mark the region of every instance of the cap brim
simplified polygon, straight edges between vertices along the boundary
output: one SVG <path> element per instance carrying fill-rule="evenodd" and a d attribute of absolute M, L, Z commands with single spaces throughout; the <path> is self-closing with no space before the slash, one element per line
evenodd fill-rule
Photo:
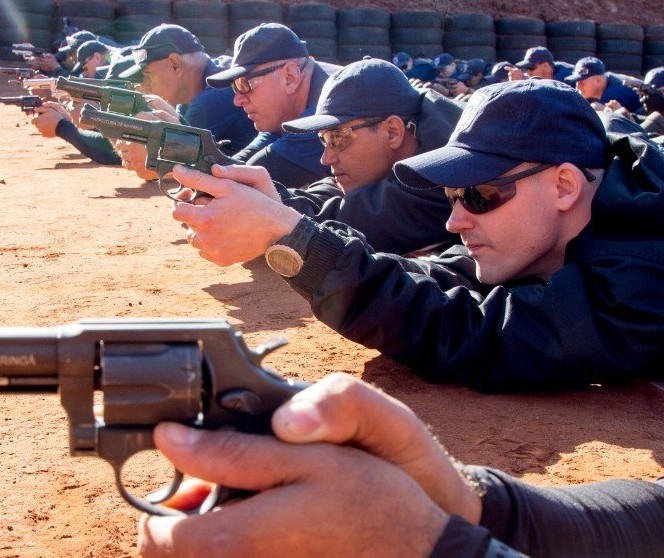
<path fill-rule="evenodd" d="M 285 131 L 293 133 L 299 133 L 314 132 L 338 126 L 358 117 L 356 116 L 340 117 L 329 115 L 312 115 L 283 123 L 282 127 Z"/>
<path fill-rule="evenodd" d="M 463 73 L 453 77 L 459 81 L 464 81 L 471 77 L 471 74 L 467 73 Z"/>
<path fill-rule="evenodd" d="M 527 69 L 533 65 L 532 63 L 526 60 L 525 60 L 518 62 L 514 65 L 518 68 L 524 70 L 522 69 Z"/>
<path fill-rule="evenodd" d="M 143 71 L 140 65 L 134 65 L 120 73 L 118 77 L 121 79 L 128 79 L 133 77 Z"/>
<path fill-rule="evenodd" d="M 579 81 L 581 81 L 593 76 L 589 75 L 584 75 L 574 74 L 574 73 L 564 78 L 565 82 L 571 83 L 575 83 Z"/>
<path fill-rule="evenodd" d="M 78 63 L 72 68 L 71 73 L 71 74 L 75 75 L 78 74 L 83 71 L 83 64 L 79 63 Z"/>
<path fill-rule="evenodd" d="M 235 79 L 249 72 L 254 66 L 236 66 L 211 75 L 206 78 L 206 81 L 211 87 L 222 88 L 230 86 Z"/>
<path fill-rule="evenodd" d="M 498 177 L 522 163 L 521 161 L 492 154 L 468 150 L 464 148 L 451 146 L 444 147 L 409 158 L 399 162 L 394 167 L 394 172 L 401 183 L 408 187 L 416 189 L 428 189 L 445 186 L 449 187 L 462 188 L 478 185 Z"/>
<path fill-rule="evenodd" d="M 58 50 L 59 54 L 60 53 L 68 54 L 71 53 L 73 49 L 72 46 L 68 45 L 61 47 Z"/>

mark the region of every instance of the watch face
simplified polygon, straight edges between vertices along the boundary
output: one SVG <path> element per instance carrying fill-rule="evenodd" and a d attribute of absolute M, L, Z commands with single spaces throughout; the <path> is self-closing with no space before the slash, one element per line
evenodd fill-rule
<path fill-rule="evenodd" d="M 269 247 L 265 253 L 265 257 L 269 267 L 284 277 L 293 277 L 299 273 L 303 265 L 302 257 L 293 249 L 287 246 L 281 245 L 274 245 Z"/>

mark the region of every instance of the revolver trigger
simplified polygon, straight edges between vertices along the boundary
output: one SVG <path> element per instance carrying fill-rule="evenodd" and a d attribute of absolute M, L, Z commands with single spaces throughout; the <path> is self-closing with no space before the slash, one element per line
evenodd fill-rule
<path fill-rule="evenodd" d="M 260 365 L 260 363 L 264 357 L 276 350 L 286 345 L 289 341 L 284 337 L 280 337 L 273 339 L 259 345 L 254 349 L 252 350 L 251 359 L 256 365 Z"/>

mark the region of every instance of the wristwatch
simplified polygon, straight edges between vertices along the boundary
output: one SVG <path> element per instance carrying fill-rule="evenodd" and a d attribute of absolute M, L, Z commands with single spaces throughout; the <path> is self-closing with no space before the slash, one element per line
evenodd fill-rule
<path fill-rule="evenodd" d="M 309 242 L 314 235 L 317 229 L 316 224 L 311 220 L 304 216 L 301 217 L 293 231 L 280 239 L 275 243 L 268 247 L 265 253 L 265 258 L 267 263 L 270 268 L 282 276 L 288 278 L 296 276 L 302 268 L 307 255 L 307 250 Z"/>
<path fill-rule="evenodd" d="M 297 251 L 289 246 L 281 243 L 270 245 L 265 253 L 265 258 L 267 263 L 270 268 L 282 276 L 290 278 L 296 276 L 300 271 L 304 264 L 303 259 Z"/>

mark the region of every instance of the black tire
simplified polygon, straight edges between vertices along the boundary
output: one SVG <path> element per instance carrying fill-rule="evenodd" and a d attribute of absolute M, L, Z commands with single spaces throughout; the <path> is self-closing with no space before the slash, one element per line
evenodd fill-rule
<path fill-rule="evenodd" d="M 581 37 L 595 38 L 596 32 L 596 22 L 589 20 L 579 20 L 577 21 L 559 21 L 549 22 L 545 24 L 546 35 L 550 38 Z"/>
<path fill-rule="evenodd" d="M 45 30 L 52 31 L 54 27 L 54 20 L 52 16 L 48 15 L 32 13 L 23 13 L 22 16 L 25 22 L 26 27 L 33 29 Z"/>
<path fill-rule="evenodd" d="M 431 11 L 405 11 L 403 12 L 395 12 L 391 14 L 391 26 L 392 30 L 399 28 L 438 28 L 442 30 L 442 18 L 439 12 Z"/>
<path fill-rule="evenodd" d="M 337 41 L 339 45 L 381 45 L 388 46 L 390 42 L 389 30 L 384 28 L 370 27 L 339 27 L 337 30 Z"/>
<path fill-rule="evenodd" d="M 644 31 L 642 27 L 638 25 L 632 24 L 604 23 L 600 23 L 597 27 L 597 40 L 611 39 L 628 40 L 643 41 L 644 37 Z"/>
<path fill-rule="evenodd" d="M 597 48 L 597 42 L 594 37 L 585 37 L 577 36 L 561 37 L 563 36 L 553 37 L 549 36 L 547 40 L 548 49 L 552 51 L 563 50 L 580 50 L 596 52 Z"/>
<path fill-rule="evenodd" d="M 259 20 L 265 22 L 283 22 L 283 11 L 281 6 L 272 2 L 260 1 L 247 1 L 249 2 L 233 3 L 228 5 L 228 11 L 229 19 L 234 20 Z"/>
<path fill-rule="evenodd" d="M 644 55 L 643 60 L 643 71 L 645 72 L 653 68 L 664 66 L 664 55 Z"/>
<path fill-rule="evenodd" d="M 287 22 L 320 21 L 331 22 L 336 24 L 337 10 L 333 7 L 326 4 L 321 4 L 313 3 L 311 4 L 305 4 L 290 6 L 286 8 L 285 18 Z"/>
<path fill-rule="evenodd" d="M 406 43 L 421 42 L 427 44 L 435 44 L 442 45 L 443 37 L 443 33 L 441 27 L 434 27 L 430 28 L 392 28 L 389 34 L 392 43 Z"/>
<path fill-rule="evenodd" d="M 339 29 L 343 27 L 377 27 L 389 30 L 390 26 L 390 13 L 385 10 L 370 8 L 352 8 L 348 9 L 341 9 L 337 11 L 337 25 Z"/>
<path fill-rule="evenodd" d="M 521 49 L 525 50 L 532 47 L 542 46 L 547 47 L 547 40 L 545 36 L 541 35 L 497 35 L 496 40 L 496 46 L 497 50 L 514 50 Z"/>
<path fill-rule="evenodd" d="M 20 2 L 16 2 L 20 11 L 25 12 L 33 13 L 35 14 L 52 15 L 54 7 L 54 3 L 53 0 L 21 0 Z"/>
<path fill-rule="evenodd" d="M 203 45 L 207 54 L 214 58 L 215 57 L 219 56 L 233 46 L 228 43 L 227 38 L 215 36 L 213 37 L 205 36 L 197 36 L 199 40 Z"/>
<path fill-rule="evenodd" d="M 344 64 L 363 59 L 365 56 L 369 56 L 385 60 L 391 60 L 391 49 L 389 46 L 367 45 L 345 45 L 337 44 L 337 57 L 340 62 Z"/>
<path fill-rule="evenodd" d="M 13 54 L 12 49 L 11 43 L 8 44 L 8 46 L 2 46 L 5 39 L 2 33 L 2 29 L 0 29 L 0 61 L 5 61 L 9 63 L 13 66 L 13 63 L 19 64 L 17 63 L 23 62 L 23 57 Z"/>
<path fill-rule="evenodd" d="M 206 18 L 215 19 L 226 18 L 228 14 L 227 5 L 220 1 L 200 0 L 175 0 L 172 5 L 172 15 L 174 19 L 183 18 Z"/>
<path fill-rule="evenodd" d="M 457 14 L 451 14 L 447 16 L 444 22 L 444 29 L 447 31 L 473 30 L 478 31 L 494 31 L 494 19 L 492 15 L 481 13 L 461 13 Z"/>
<path fill-rule="evenodd" d="M 325 38 L 305 38 L 309 54 L 318 60 L 323 59 L 329 59 L 336 60 L 337 54 L 337 43 L 335 39 Z"/>
<path fill-rule="evenodd" d="M 113 19 L 104 19 L 88 17 L 84 17 L 70 16 L 70 23 L 75 26 L 80 30 L 86 30 L 98 35 L 103 35 L 114 36 L 116 31 L 115 24 Z"/>
<path fill-rule="evenodd" d="M 664 55 L 664 41 L 653 41 L 649 42 L 645 42 L 643 52 L 644 55 Z"/>
<path fill-rule="evenodd" d="M 596 56 L 595 51 L 575 50 L 558 50 L 552 52 L 556 61 L 560 61 L 565 62 L 572 64 L 576 64 L 576 62 L 582 58 L 590 56 Z"/>
<path fill-rule="evenodd" d="M 290 24 L 290 28 L 301 38 L 309 37 L 327 39 L 336 39 L 337 35 L 337 27 L 335 22 L 327 21 L 313 21 L 305 20 L 303 21 L 294 21 Z"/>
<path fill-rule="evenodd" d="M 57 5 L 59 17 L 73 16 L 109 19 L 115 18 L 115 8 L 113 4 L 109 2 L 101 1 L 90 2 L 89 0 L 59 0 Z"/>
<path fill-rule="evenodd" d="M 228 34 L 228 22 L 225 17 L 213 18 L 200 18 L 189 17 L 185 18 L 177 18 L 173 19 L 173 23 L 181 26 L 190 31 L 200 39 L 201 36 L 212 37 L 218 37 L 226 41 Z"/>
<path fill-rule="evenodd" d="M 401 52 L 405 52 L 414 57 L 419 54 L 421 54 L 428 58 L 433 58 L 440 54 L 445 49 L 442 49 L 441 45 L 427 44 L 422 44 L 396 43 L 392 43 L 392 53 Z"/>
<path fill-rule="evenodd" d="M 643 63 L 642 56 L 631 54 L 619 54 L 611 53 L 602 55 L 601 58 L 605 65 L 607 70 L 627 69 L 630 70 L 636 69 L 640 72 Z"/>
<path fill-rule="evenodd" d="M 492 31 L 462 30 L 464 31 L 451 31 L 443 33 L 443 43 L 445 47 L 466 46 L 476 45 L 481 46 L 490 46 L 495 48 L 496 44 L 496 34 Z"/>
<path fill-rule="evenodd" d="M 12 43 L 28 42 L 27 30 L 16 27 L 11 24 L 0 21 L 0 44 L 2 44 L 11 47 Z"/>
<path fill-rule="evenodd" d="M 496 53 L 497 59 L 501 60 L 505 60 L 513 64 L 523 60 L 525 53 L 527 49 L 496 49 Z"/>
<path fill-rule="evenodd" d="M 453 47 L 445 50 L 456 59 L 461 60 L 468 60 L 474 58 L 481 58 L 487 63 L 494 64 L 497 59 L 497 52 L 495 48 L 488 46 L 480 46 L 475 45 L 471 46 L 461 46 Z"/>
<path fill-rule="evenodd" d="M 597 52 L 601 54 L 633 54 L 642 55 L 643 51 L 643 41 L 614 39 L 604 39 L 597 41 Z"/>
<path fill-rule="evenodd" d="M 170 0 L 117 0 L 116 7 L 116 14 L 119 16 L 148 16 L 171 17 L 171 9 Z"/>
<path fill-rule="evenodd" d="M 497 35 L 545 35 L 545 22 L 538 18 L 517 16 L 513 17 L 503 17 L 495 20 L 495 30 Z"/>
<path fill-rule="evenodd" d="M 236 20 L 230 19 L 229 21 L 228 28 L 229 38 L 234 41 L 238 36 L 253 28 L 258 26 L 262 23 L 271 23 L 276 22 L 271 20 L 257 19 L 240 19 Z M 277 24 L 282 22 L 276 21 Z"/>
<path fill-rule="evenodd" d="M 130 31 L 122 32 L 116 31 L 115 40 L 120 44 L 124 46 L 135 45 L 139 43 L 141 38 L 145 34 L 138 31 Z"/>
<path fill-rule="evenodd" d="M 647 42 L 651 41 L 655 41 L 659 42 L 664 41 L 664 25 L 645 25 L 644 28 L 644 40 Z"/>
<path fill-rule="evenodd" d="M 27 32 L 28 42 L 29 42 L 38 47 L 50 49 L 52 45 L 53 35 L 52 31 L 47 30 L 35 29 L 28 29 Z"/>
<path fill-rule="evenodd" d="M 139 36 L 141 36 L 151 29 L 163 23 L 169 23 L 171 22 L 170 18 L 166 19 L 156 15 L 132 15 L 128 16 L 121 16 L 115 19 L 116 40 L 118 33 L 135 35 L 137 32 Z M 117 40 L 122 44 L 122 41 Z"/>

